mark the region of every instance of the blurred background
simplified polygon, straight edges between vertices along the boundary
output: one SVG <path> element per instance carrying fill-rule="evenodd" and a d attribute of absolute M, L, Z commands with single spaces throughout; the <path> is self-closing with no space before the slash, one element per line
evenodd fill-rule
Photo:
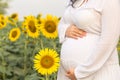
<path fill-rule="evenodd" d="M 68 0 L 0 0 L 0 80 L 56 80 L 57 75 L 56 75 L 59 64 L 58 59 L 59 59 L 60 45 L 58 40 L 57 29 L 57 25 L 60 19 L 64 12 L 66 6 L 65 5 L 67 1 Z M 44 51 L 45 47 L 46 48 L 52 51 L 51 55 L 48 56 L 50 57 L 49 59 L 43 55 L 44 56 L 39 56 L 39 59 L 42 58 L 46 59 L 42 61 L 38 60 L 38 63 L 36 63 L 37 58 L 36 60 L 35 56 L 42 50 Z M 47 71 L 50 71 L 50 75 L 48 76 L 42 74 L 43 72 L 47 74 L 48 73 Z M 49 61 L 50 63 L 46 64 L 45 60 Z M 45 72 L 46 67 L 47 65 L 47 68 L 50 67 L 50 70 L 48 68 Z M 42 71 L 37 71 L 40 69 L 42 69 Z M 51 62 L 53 63 L 55 63 L 51 65 Z M 44 67 L 43 68 L 41 67 L 40 66 L 40 65 Z M 51 71 L 51 68 L 53 66 L 55 67 L 53 67 Z M 53 60 L 57 60 L 58 61 L 53 61 Z M 43 65 L 41 64 L 39 63 L 43 63 Z M 40 53 L 43 54 L 45 53 Z M 55 56 L 57 57 L 52 57 Z"/>
<path fill-rule="evenodd" d="M 58 16 L 62 16 L 63 13 L 65 8 L 65 3 L 66 5 L 67 0 L 8 0 L 9 6 L 7 10 L 6 9 L 7 13 L 5 14 L 9 15 L 13 13 L 18 13 L 19 14 L 19 18 L 22 19 L 23 17 L 24 16 L 32 14 L 32 15 L 36 15 L 40 13 L 45 14 L 43 15 L 50 14 Z"/>

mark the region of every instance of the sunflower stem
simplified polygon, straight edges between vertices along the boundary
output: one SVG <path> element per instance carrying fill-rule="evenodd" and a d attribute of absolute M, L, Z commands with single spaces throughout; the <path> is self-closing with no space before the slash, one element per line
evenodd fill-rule
<path fill-rule="evenodd" d="M 35 54 L 36 48 L 37 50 L 38 43 L 38 39 L 33 39 L 33 41 L 36 41 L 35 44 L 36 47 L 33 49 L 32 56 L 36 55 Z"/>
<path fill-rule="evenodd" d="M 57 50 L 56 49 L 56 42 L 55 44 L 54 39 L 52 39 L 53 47 L 53 49 Z"/>
<path fill-rule="evenodd" d="M 27 66 L 25 65 L 27 65 L 26 60 L 27 62 L 27 54 L 26 56 L 27 52 L 27 41 L 25 41 L 24 52 L 24 69 L 23 71 L 24 75 L 25 78 L 26 74 L 26 70 Z"/>
<path fill-rule="evenodd" d="M 6 80 L 6 74 L 5 76 L 6 69 L 6 65 L 5 61 L 4 52 L 3 52 L 1 57 L 2 61 L 2 65 L 4 68 L 3 69 L 4 71 L 2 75 L 3 79 L 4 80 Z M 5 37 L 4 36 L 2 40 L 5 40 L 7 38 Z M 0 52 L 4 51 L 5 50 L 1 48 L 3 50 L 1 51 Z"/>
<path fill-rule="evenodd" d="M 49 77 L 47 73 L 45 77 L 47 78 L 44 80 L 49 80 Z"/>
<path fill-rule="evenodd" d="M 15 25 L 15 27 L 18 27 L 17 24 L 18 23 L 14 21 Z"/>
<path fill-rule="evenodd" d="M 54 80 L 56 80 L 56 74 L 54 74 Z"/>
<path fill-rule="evenodd" d="M 41 38 L 40 40 L 40 44 L 42 49 L 44 48 L 43 42 Z"/>
<path fill-rule="evenodd" d="M 4 67 L 4 71 L 6 71 L 5 63 L 4 59 L 4 55 L 2 58 L 2 63 Z M 6 80 L 5 72 L 3 72 L 3 76 L 2 74 L 3 77 L 3 80 Z"/>

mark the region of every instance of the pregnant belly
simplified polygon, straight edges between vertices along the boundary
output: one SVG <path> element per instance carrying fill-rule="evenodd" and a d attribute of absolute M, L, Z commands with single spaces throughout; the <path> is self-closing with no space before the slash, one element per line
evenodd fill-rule
<path fill-rule="evenodd" d="M 87 57 L 89 57 L 89 55 L 93 52 L 95 47 L 96 47 L 96 43 L 98 42 L 99 36 L 94 34 L 89 33 L 88 32 L 86 36 L 82 38 L 78 38 L 77 40 L 75 39 L 70 38 L 66 38 L 65 42 L 62 44 L 61 51 L 61 61 L 64 62 L 68 63 L 66 62 L 70 63 L 68 62 L 73 63 L 71 62 L 75 63 L 74 62 L 78 64 L 82 63 L 85 59 L 86 60 Z"/>

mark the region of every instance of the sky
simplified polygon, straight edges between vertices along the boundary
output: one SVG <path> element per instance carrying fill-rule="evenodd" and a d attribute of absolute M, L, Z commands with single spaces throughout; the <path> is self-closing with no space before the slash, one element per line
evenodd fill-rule
<path fill-rule="evenodd" d="M 33 15 L 35 16 L 39 14 L 40 13 L 42 13 L 44 17 L 46 14 L 51 14 L 59 17 L 63 15 L 66 5 L 67 0 L 11 0 L 9 3 L 9 8 L 7 10 L 7 15 L 9 15 L 13 13 L 18 13 L 20 19 L 23 19 L 24 16 Z"/>

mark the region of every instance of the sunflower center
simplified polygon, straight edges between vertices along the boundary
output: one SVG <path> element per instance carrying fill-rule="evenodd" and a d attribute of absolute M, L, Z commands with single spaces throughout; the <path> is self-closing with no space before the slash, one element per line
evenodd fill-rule
<path fill-rule="evenodd" d="M 38 24 L 41 24 L 41 20 L 38 20 Z"/>
<path fill-rule="evenodd" d="M 13 19 L 17 17 L 16 13 L 15 15 L 14 13 L 11 17 L 12 19 L 13 17 Z"/>
<path fill-rule="evenodd" d="M 34 21 L 30 20 L 32 21 L 29 21 L 28 26 L 30 31 L 34 33 L 36 32 L 36 29 Z"/>
<path fill-rule="evenodd" d="M 17 31 L 13 31 L 12 34 L 12 36 L 14 39 L 17 35 Z"/>
<path fill-rule="evenodd" d="M 0 29 L 2 26 L 0 22 L 0 24 Z"/>
<path fill-rule="evenodd" d="M 55 32 L 56 28 L 56 24 L 52 21 L 47 21 L 45 24 L 45 28 L 47 32 L 51 33 Z"/>
<path fill-rule="evenodd" d="M 4 24 L 4 22 L 2 21 L 0 22 L 3 26 Z"/>
<path fill-rule="evenodd" d="M 4 17 L 2 15 L 1 20 L 4 20 Z"/>
<path fill-rule="evenodd" d="M 54 62 L 53 58 L 47 55 L 42 58 L 40 64 L 41 62 L 42 67 L 47 68 L 47 69 L 53 66 Z"/>

